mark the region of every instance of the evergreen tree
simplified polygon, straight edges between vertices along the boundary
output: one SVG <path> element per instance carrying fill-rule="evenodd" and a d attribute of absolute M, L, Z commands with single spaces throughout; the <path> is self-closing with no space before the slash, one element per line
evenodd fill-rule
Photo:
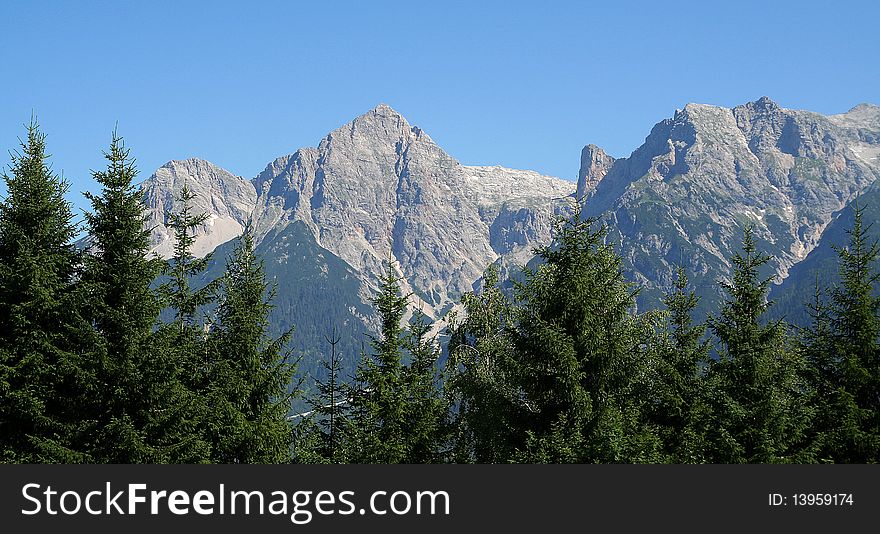
<path fill-rule="evenodd" d="M 76 231 L 70 205 L 64 198 L 69 185 L 50 170 L 46 162 L 45 137 L 33 119 L 27 128 L 27 138 L 12 158 L 11 174 L 3 174 L 8 196 L 0 203 L 0 462 L 63 462 L 84 460 L 82 453 L 70 448 L 71 435 L 77 431 L 82 387 L 89 380 L 83 376 L 83 366 L 73 341 L 77 322 L 70 316 L 72 284 L 79 259 L 71 243 Z"/>
<path fill-rule="evenodd" d="M 175 426 L 166 416 L 181 399 L 174 396 L 174 363 L 153 350 L 153 331 L 157 324 L 160 307 L 159 299 L 151 285 L 161 271 L 161 259 L 147 257 L 150 246 L 142 195 L 134 183 L 137 173 L 134 161 L 114 130 L 109 150 L 103 154 L 108 162 L 105 170 L 93 172 L 93 177 L 103 187 L 100 195 L 85 193 L 93 208 L 86 218 L 92 252 L 87 255 L 79 288 L 80 306 L 92 332 L 88 355 L 96 386 L 89 393 L 90 404 L 87 416 L 90 429 L 87 440 L 94 461 L 102 463 L 137 463 L 163 461 L 162 447 L 171 443 L 165 436 L 166 430 Z"/>
<path fill-rule="evenodd" d="M 409 362 L 403 369 L 403 386 L 406 393 L 405 401 L 407 414 L 404 435 L 407 442 L 407 462 L 420 464 L 437 463 L 445 459 L 448 427 L 448 404 L 442 394 L 440 386 L 442 378 L 438 373 L 437 363 L 440 358 L 440 349 L 435 336 L 430 335 L 431 324 L 421 310 L 416 310 L 407 332 L 407 348 L 410 354 Z"/>
<path fill-rule="evenodd" d="M 267 335 L 273 293 L 265 277 L 263 263 L 255 254 L 251 230 L 247 227 L 227 265 L 222 284 L 223 293 L 217 311 L 217 321 L 211 333 L 212 359 L 209 363 L 206 390 L 208 409 L 208 436 L 212 443 L 212 460 L 221 463 L 286 463 L 290 461 L 291 429 L 286 417 L 290 407 L 291 394 L 288 390 L 294 370 L 284 353 L 293 329 L 274 340 Z"/>
<path fill-rule="evenodd" d="M 721 283 L 728 295 L 719 315 L 708 318 L 709 327 L 720 343 L 719 358 L 711 367 L 707 383 L 714 421 L 708 439 L 711 445 L 712 461 L 718 463 L 767 463 L 812 461 L 811 451 L 806 443 L 811 414 L 807 402 L 806 370 L 803 357 L 789 341 L 785 327 L 781 322 L 764 324 L 763 316 L 771 304 L 766 298 L 772 278 L 759 278 L 761 269 L 771 258 L 757 251 L 751 227 L 746 227 L 741 252 L 737 252 L 732 259 L 734 269 L 731 283 Z"/>
<path fill-rule="evenodd" d="M 439 353 L 434 340 L 428 337 L 429 328 L 424 318 L 418 315 L 413 326 L 404 329 L 402 323 L 407 307 L 407 297 L 400 294 L 400 279 L 395 270 L 393 263 L 389 258 L 385 272 L 380 279 L 380 291 L 374 301 L 380 321 L 380 335 L 371 338 L 373 355 L 363 357 L 356 372 L 355 385 L 349 394 L 351 409 L 346 421 L 345 448 L 349 455 L 348 460 L 354 463 L 421 463 L 438 461 L 441 457 L 446 406 L 437 386 L 437 372 L 436 361 Z"/>
<path fill-rule="evenodd" d="M 816 459 L 822 462 L 830 462 L 837 453 L 829 447 L 831 443 L 829 432 L 837 426 L 839 416 L 836 412 L 837 370 L 829 309 L 824 301 L 823 294 L 817 275 L 813 301 L 807 304 L 808 313 L 811 319 L 810 326 L 801 330 L 799 338 L 799 347 L 806 361 L 809 382 L 808 401 L 813 413 L 812 423 L 809 432 L 810 438 L 816 446 Z"/>
<path fill-rule="evenodd" d="M 863 222 L 864 207 L 856 204 L 854 226 L 849 232 L 850 240 L 848 247 L 838 249 L 841 286 L 832 289 L 828 315 L 832 361 L 820 368 L 833 390 L 827 403 L 828 412 L 825 418 L 823 458 L 848 463 L 869 463 L 880 462 L 880 345 L 877 340 L 880 335 L 880 300 L 874 289 L 880 276 L 875 269 L 880 246 L 877 242 L 868 243 L 868 227 Z"/>
<path fill-rule="evenodd" d="M 328 357 L 320 362 L 327 376 L 326 380 L 316 380 L 316 394 L 307 400 L 312 409 L 309 413 L 301 415 L 295 429 L 295 459 L 301 463 L 326 463 L 333 464 L 346 462 L 345 442 L 343 433 L 349 408 L 348 391 L 345 384 L 341 381 L 341 361 L 337 349 L 340 337 L 335 326 L 331 334 L 324 337 L 330 347 Z"/>
<path fill-rule="evenodd" d="M 484 273 L 482 291 L 463 295 L 461 300 L 464 310 L 464 317 L 460 322 L 454 314 L 450 319 L 449 354 L 446 366 L 447 379 L 444 386 L 452 412 L 451 430 L 452 450 L 451 459 L 456 462 L 505 463 L 513 457 L 516 448 L 523 445 L 515 430 L 523 427 L 522 419 L 528 411 L 517 388 L 518 373 L 510 334 L 514 312 L 513 305 L 498 285 L 498 268 L 493 265 Z"/>
<path fill-rule="evenodd" d="M 173 230 L 175 242 L 173 256 L 166 265 L 166 272 L 170 280 L 162 286 L 163 303 L 167 303 L 174 314 L 173 320 L 159 329 L 154 335 L 154 351 L 161 351 L 159 357 L 175 362 L 172 372 L 173 397 L 183 399 L 174 405 L 170 415 L 179 425 L 170 434 L 175 436 L 174 444 L 165 449 L 167 462 L 199 463 L 208 462 L 212 457 L 211 447 L 213 434 L 211 429 L 217 424 L 209 410 L 206 397 L 211 389 L 209 373 L 212 355 L 205 335 L 210 326 L 200 324 L 197 317 L 198 312 L 213 301 L 218 284 L 216 280 L 199 289 L 192 289 L 191 280 L 206 270 L 211 254 L 196 259 L 192 253 L 197 231 L 207 219 L 206 213 L 194 214 L 192 205 L 195 195 L 185 184 L 177 197 L 178 209 L 169 214 L 169 227 Z"/>
<path fill-rule="evenodd" d="M 406 400 L 403 382 L 404 368 L 403 364 L 404 330 L 401 323 L 407 307 L 407 297 L 400 294 L 399 284 L 400 280 L 394 269 L 393 263 L 389 259 L 385 272 L 380 279 L 379 293 L 374 302 L 380 321 L 379 336 L 371 336 L 371 343 L 374 353 L 370 356 L 363 356 L 355 374 L 355 386 L 351 394 L 351 414 L 346 427 L 346 440 L 351 453 L 350 461 L 354 463 L 380 463 L 384 464 L 405 463 L 407 458 L 406 425 Z"/>
<path fill-rule="evenodd" d="M 704 324 L 693 324 L 692 315 L 698 303 L 698 298 L 693 290 L 688 290 L 688 278 L 683 268 L 678 267 L 672 289 L 664 298 L 666 309 L 666 327 L 656 339 L 652 340 L 652 350 L 658 353 L 655 370 L 655 377 L 651 390 L 652 403 L 649 416 L 652 423 L 657 425 L 663 444 L 666 461 L 676 463 L 702 463 L 705 459 L 705 445 L 701 425 L 706 422 L 707 413 L 703 396 L 703 373 L 709 361 L 709 343 L 703 339 L 706 328 Z"/>
<path fill-rule="evenodd" d="M 536 250 L 544 263 L 533 271 L 527 271 L 526 282 L 517 287 L 518 298 L 523 302 L 513 334 L 518 369 L 518 382 L 531 415 L 524 429 L 530 436 L 518 459 L 522 461 L 553 462 L 657 462 L 659 445 L 656 437 L 644 422 L 642 405 L 650 371 L 650 363 L 645 348 L 653 324 L 649 318 L 632 315 L 635 292 L 623 277 L 620 258 L 605 240 L 607 232 L 604 226 L 594 228 L 595 220 L 582 218 L 578 207 L 570 219 L 561 218 L 557 225 L 553 244 Z"/>

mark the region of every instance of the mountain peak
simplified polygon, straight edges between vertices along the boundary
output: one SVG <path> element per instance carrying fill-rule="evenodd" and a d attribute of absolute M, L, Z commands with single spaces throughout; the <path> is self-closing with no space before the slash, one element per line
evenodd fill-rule
<path fill-rule="evenodd" d="M 767 96 L 762 96 L 757 100 L 753 103 L 755 107 L 760 109 L 767 110 L 774 110 L 779 108 L 780 106 L 774 101 Z"/>
<path fill-rule="evenodd" d="M 338 143 L 340 139 L 358 140 L 355 145 L 370 145 L 390 143 L 395 146 L 400 140 L 420 140 L 433 144 L 433 140 L 421 129 L 410 124 L 404 116 L 386 104 L 381 103 L 373 108 L 332 132 L 322 141 L 322 145 L 326 143 Z"/>
<path fill-rule="evenodd" d="M 576 198 L 580 199 L 593 190 L 609 171 L 615 160 L 614 158 L 610 156 L 601 148 L 594 144 L 589 144 L 583 148 L 581 155 L 581 160 L 577 184 Z"/>

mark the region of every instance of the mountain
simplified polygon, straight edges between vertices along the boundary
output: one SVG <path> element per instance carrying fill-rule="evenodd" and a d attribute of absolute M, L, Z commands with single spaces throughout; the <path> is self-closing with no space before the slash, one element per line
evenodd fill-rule
<path fill-rule="evenodd" d="M 257 196 L 253 184 L 209 162 L 197 159 L 189 159 L 182 161 L 169 161 L 140 185 L 148 210 L 148 224 L 151 229 L 152 251 L 164 258 L 168 258 L 173 255 L 173 231 L 168 227 L 169 216 L 182 189 L 185 185 L 194 193 L 193 208 L 195 213 L 207 213 L 209 217 L 204 226 L 197 231 L 197 238 L 193 248 L 193 254 L 201 258 L 220 245 L 240 235 L 254 208 Z"/>
<path fill-rule="evenodd" d="M 839 212 L 823 233 L 818 245 L 809 253 L 805 259 L 792 267 L 787 278 L 780 284 L 772 288 L 770 298 L 776 302 L 770 312 L 773 318 L 783 319 L 797 326 L 806 327 L 810 325 L 811 320 L 806 304 L 814 302 L 816 285 L 822 288 L 831 288 L 840 283 L 838 256 L 835 248 L 848 246 L 850 238 L 848 233 L 853 227 L 855 210 L 857 206 L 864 209 L 863 220 L 868 225 L 866 229 L 869 242 L 880 240 L 880 227 L 877 223 L 880 219 L 880 182 L 876 182 Z M 827 302 L 828 294 L 821 296 Z"/>
<path fill-rule="evenodd" d="M 535 173 L 496 166 L 464 166 L 444 151 L 425 133 L 387 105 L 380 105 L 330 133 L 315 147 L 305 147 L 273 161 L 250 182 L 210 163 L 196 159 L 169 162 L 142 184 L 151 226 L 153 251 L 168 258 L 173 244 L 167 224 L 174 197 L 185 184 L 195 193 L 194 211 L 208 213 L 208 223 L 199 231 L 194 253 L 200 257 L 214 250 L 212 265 L 202 282 L 220 275 L 235 238 L 249 222 L 254 228 L 258 253 L 264 258 L 269 276 L 276 282 L 275 307 L 270 318 L 277 333 L 295 325 L 294 346 L 306 355 L 300 367 L 311 373 L 320 373 L 314 361 L 325 345 L 323 337 L 335 324 L 345 335 L 338 348 L 355 359 L 363 346 L 365 333 L 376 331 L 370 302 L 385 262 L 392 260 L 400 271 L 404 291 L 412 293 L 411 303 L 436 321 L 438 331 L 445 313 L 453 307 L 462 293 L 471 290 L 492 262 L 508 269 L 528 262 L 536 246 L 550 243 L 553 219 L 570 208 L 576 183 Z"/>
<path fill-rule="evenodd" d="M 683 264 L 702 298 L 701 314 L 710 309 L 722 295 L 718 282 L 730 274 L 729 258 L 738 249 L 744 226 L 753 224 L 760 249 L 774 257 L 766 274 L 779 283 L 786 279 L 791 269 L 817 247 L 827 227 L 841 209 L 880 176 L 880 106 L 861 105 L 844 114 L 832 116 L 783 108 L 767 97 L 732 108 L 691 103 L 654 126 L 644 143 L 628 157 L 613 160 L 592 145 L 584 149 L 578 191 L 586 191 L 586 213 L 609 223 L 611 239 L 617 243 L 633 280 L 644 287 L 637 302 L 642 309 L 656 306 L 664 290 L 670 286 L 674 266 Z"/>
<path fill-rule="evenodd" d="M 277 333 L 295 325 L 294 345 L 303 356 L 302 370 L 317 374 L 318 353 L 325 348 L 324 336 L 334 324 L 345 332 L 340 347 L 353 363 L 376 324 L 369 303 L 384 263 L 390 259 L 396 264 L 413 308 L 420 307 L 439 327 L 462 293 L 477 285 L 486 266 L 495 263 L 511 276 L 532 259 L 534 247 L 550 243 L 554 217 L 568 212 L 574 198 L 584 198 L 586 214 L 608 223 L 610 238 L 624 257 L 627 275 L 642 288 L 637 300 L 639 309 L 655 308 L 671 284 L 674 267 L 682 263 L 702 299 L 698 317 L 713 309 L 722 296 L 719 282 L 730 275 L 729 257 L 739 248 L 744 226 L 753 225 L 760 249 L 774 257 L 765 274 L 780 285 L 772 290 L 781 303 L 773 311 L 781 316 L 800 314 L 807 279 L 830 270 L 832 243 L 842 242 L 850 205 L 860 194 L 865 202 L 880 201 L 875 184 L 880 173 L 880 107 L 862 104 L 843 114 L 830 116 L 783 108 L 767 97 L 732 108 L 690 103 L 653 127 L 643 144 L 626 157 L 616 159 L 592 143 L 582 149 L 577 183 L 526 171 L 494 166 L 465 166 L 448 154 L 425 133 L 387 105 L 380 105 L 325 136 L 316 147 L 305 147 L 272 161 L 250 181 L 197 159 L 168 162 L 142 185 L 153 228 L 154 251 L 167 256 L 171 248 L 166 216 L 174 195 L 185 183 L 196 195 L 195 209 L 209 213 L 209 221 L 198 236 L 196 254 L 216 253 L 206 280 L 219 275 L 234 238 L 248 222 L 255 230 L 258 250 L 278 288 L 271 319 Z"/>
<path fill-rule="evenodd" d="M 365 275 L 367 285 L 373 285 L 385 261 L 392 258 L 399 266 L 407 290 L 413 292 L 428 315 L 436 319 L 479 279 L 487 266 L 496 261 L 515 260 L 525 263 L 536 245 L 549 243 L 552 220 L 566 208 L 566 198 L 574 192 L 575 183 L 534 173 L 497 167 L 467 167 L 446 154 L 424 131 L 409 124 L 403 116 L 384 104 L 327 135 L 316 148 L 305 148 L 275 160 L 253 180 L 259 196 L 253 218 L 258 237 L 298 220 L 308 227 L 319 244 Z"/>

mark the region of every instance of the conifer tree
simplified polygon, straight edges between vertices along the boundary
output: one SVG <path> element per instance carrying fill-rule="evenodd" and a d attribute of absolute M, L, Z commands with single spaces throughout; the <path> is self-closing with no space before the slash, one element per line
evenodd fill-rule
<path fill-rule="evenodd" d="M 350 461 L 354 463 L 380 463 L 384 464 L 405 463 L 408 453 L 405 433 L 407 416 L 403 366 L 404 330 L 401 324 L 407 307 L 407 297 L 400 294 L 400 279 L 394 269 L 393 262 L 388 260 L 385 272 L 380 279 L 379 293 L 374 301 L 380 322 L 379 336 L 371 336 L 373 355 L 363 355 L 356 371 L 354 388 L 351 394 L 351 413 L 346 428 L 346 441 L 351 454 Z"/>
<path fill-rule="evenodd" d="M 529 410 L 533 412 L 525 429 L 529 438 L 519 460 L 545 462 L 648 462 L 658 460 L 658 439 L 644 422 L 641 404 L 644 398 L 641 391 L 647 383 L 649 364 L 644 346 L 653 324 L 645 318 L 632 315 L 635 292 L 623 277 L 620 258 L 606 240 L 606 227 L 594 228 L 595 220 L 582 218 L 578 207 L 571 218 L 562 218 L 557 224 L 553 244 L 536 250 L 544 263 L 533 271 L 527 271 L 527 280 L 518 289 L 518 297 L 523 303 L 513 335 L 520 370 L 518 380 Z"/>
<path fill-rule="evenodd" d="M 729 296 L 722 306 L 720 315 L 709 317 L 709 328 L 719 341 L 719 359 L 712 365 L 708 383 L 714 423 L 709 436 L 714 463 L 768 463 L 812 461 L 811 450 L 806 442 L 811 415 L 806 399 L 806 370 L 802 355 L 793 347 L 781 322 L 765 323 L 764 316 L 771 303 L 766 299 L 772 278 L 760 278 L 760 270 L 771 258 L 757 251 L 752 228 L 746 227 L 741 252 L 737 252 L 732 259 L 734 267 L 732 281 L 721 284 Z"/>
<path fill-rule="evenodd" d="M 205 335 L 209 326 L 200 324 L 196 314 L 213 301 L 218 283 L 216 279 L 200 289 L 193 289 L 191 281 L 206 270 L 212 254 L 199 258 L 194 257 L 192 249 L 196 239 L 196 231 L 207 220 L 207 213 L 194 214 L 192 205 L 195 195 L 185 183 L 177 197 L 178 208 L 170 213 L 168 226 L 173 230 L 175 242 L 173 256 L 166 265 L 166 271 L 170 280 L 162 286 L 163 301 L 174 312 L 174 319 L 154 333 L 156 351 L 162 351 L 161 358 L 168 358 L 175 363 L 173 371 L 174 397 L 184 399 L 174 406 L 170 416 L 181 425 L 171 433 L 176 437 L 173 444 L 165 449 L 167 462 L 198 463 L 209 462 L 211 458 L 212 426 L 216 424 L 207 404 L 207 394 L 210 389 L 211 350 Z"/>
<path fill-rule="evenodd" d="M 341 339 L 335 326 L 331 334 L 324 337 L 330 349 L 326 359 L 321 362 L 327 378 L 323 380 L 319 379 L 315 380 L 316 394 L 307 400 L 312 409 L 308 413 L 300 415 L 300 420 L 295 427 L 295 452 L 296 460 L 301 463 L 345 463 L 346 459 L 345 442 L 343 432 L 349 407 L 348 391 L 341 375 L 341 359 L 336 347 Z"/>
<path fill-rule="evenodd" d="M 811 322 L 809 327 L 801 329 L 799 340 L 799 347 L 804 356 L 807 366 L 807 375 L 809 383 L 808 401 L 813 413 L 812 422 L 808 434 L 816 447 L 816 459 L 820 462 L 831 462 L 838 453 L 833 448 L 830 432 L 838 425 L 838 417 L 836 412 L 837 384 L 837 369 L 830 314 L 817 276 L 813 300 L 807 307 Z"/>
<path fill-rule="evenodd" d="M 701 426 L 706 423 L 707 413 L 703 396 L 703 373 L 709 361 L 709 343 L 703 339 L 706 328 L 704 324 L 693 324 L 692 314 L 699 300 L 694 291 L 688 288 L 688 278 L 683 268 L 679 267 L 676 272 L 672 291 L 665 296 L 664 301 L 667 310 L 666 327 L 658 338 L 652 340 L 654 352 L 659 353 L 655 370 L 655 376 L 650 395 L 655 399 L 651 406 L 650 420 L 658 426 L 666 461 L 676 463 L 702 463 L 705 459 L 705 445 Z"/>
<path fill-rule="evenodd" d="M 363 355 L 356 372 L 354 386 L 349 394 L 351 409 L 346 420 L 345 447 L 350 463 L 422 463 L 439 461 L 443 452 L 446 406 L 439 389 L 436 362 L 439 352 L 434 339 L 428 336 L 429 327 L 424 317 L 417 312 L 414 324 L 405 329 L 402 322 L 407 309 L 407 296 L 400 293 L 400 278 L 396 272 L 393 261 L 389 259 L 384 273 L 380 279 L 380 290 L 374 301 L 380 322 L 379 336 L 371 337 L 372 355 Z"/>
<path fill-rule="evenodd" d="M 293 329 L 274 340 L 267 335 L 273 292 L 266 280 L 263 263 L 255 254 L 253 239 L 248 226 L 227 265 L 221 285 L 223 290 L 216 314 L 217 320 L 211 333 L 211 353 L 205 394 L 208 407 L 208 433 L 212 443 L 212 460 L 221 463 L 288 463 L 291 456 L 291 428 L 286 419 L 290 406 L 291 394 L 288 390 L 295 368 L 288 361 L 285 349 Z"/>
<path fill-rule="evenodd" d="M 869 463 L 880 462 L 880 342 L 880 299 L 874 291 L 879 277 L 876 267 L 880 244 L 868 240 L 869 225 L 864 225 L 863 216 L 865 207 L 856 204 L 853 228 L 849 231 L 850 241 L 847 247 L 837 248 L 841 285 L 831 290 L 831 300 L 828 311 L 833 360 L 826 370 L 826 377 L 834 389 L 828 403 L 831 414 L 825 418 L 826 423 L 833 423 L 825 431 L 823 457 L 846 463 Z"/>
<path fill-rule="evenodd" d="M 404 435 L 407 442 L 407 462 L 421 464 L 441 462 L 446 457 L 448 423 L 447 419 L 448 405 L 441 391 L 442 376 L 439 375 L 437 364 L 440 358 L 440 349 L 435 336 L 430 335 L 431 325 L 422 310 L 416 310 L 408 328 L 406 345 L 410 355 L 409 361 L 403 370 L 403 386 L 406 393 L 405 401 L 407 414 Z"/>
<path fill-rule="evenodd" d="M 93 172 L 93 177 L 103 187 L 100 195 L 85 193 L 93 208 L 85 217 L 92 251 L 85 257 L 84 269 L 79 286 L 80 306 L 93 331 L 89 355 L 90 365 L 97 386 L 90 391 L 89 432 L 88 443 L 94 461 L 102 463 L 137 463 L 162 461 L 166 459 L 160 449 L 170 441 L 163 434 L 175 424 L 163 415 L 171 413 L 174 403 L 183 401 L 174 395 L 174 362 L 161 357 L 161 352 L 153 350 L 153 331 L 157 324 L 160 307 L 158 296 L 151 285 L 161 271 L 162 261 L 155 257 L 149 257 L 149 230 L 145 228 L 146 218 L 142 195 L 134 183 L 137 173 L 135 163 L 120 137 L 114 130 L 109 149 L 104 155 L 107 162 L 106 170 Z"/>
<path fill-rule="evenodd" d="M 3 173 L 8 195 L 0 204 L 0 462 L 63 462 L 84 460 L 82 453 L 70 448 L 71 436 L 76 430 L 83 384 L 87 383 L 76 347 L 70 345 L 77 326 L 70 316 L 72 283 L 79 259 L 71 243 L 76 231 L 70 205 L 64 197 L 70 185 L 50 170 L 46 162 L 45 137 L 33 119 L 27 128 L 27 138 L 12 158 L 11 174 Z"/>
<path fill-rule="evenodd" d="M 498 268 L 493 265 L 484 273 L 481 291 L 463 295 L 461 300 L 464 316 L 460 321 L 454 314 L 450 319 L 450 332 L 444 389 L 452 410 L 451 431 L 452 448 L 451 459 L 456 462 L 503 463 L 510 461 L 517 447 L 524 446 L 515 430 L 523 427 L 522 419 L 528 411 L 517 388 L 518 373 L 510 334 L 514 310 L 512 303 L 498 285 Z"/>

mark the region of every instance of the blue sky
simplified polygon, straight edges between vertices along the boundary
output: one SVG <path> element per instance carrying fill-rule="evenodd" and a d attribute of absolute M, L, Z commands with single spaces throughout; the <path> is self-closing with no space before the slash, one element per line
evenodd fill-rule
<path fill-rule="evenodd" d="M 116 123 L 136 159 L 144 179 L 166 160 L 200 156 L 250 179 L 274 158 L 317 143 L 328 132 L 384 101 L 428 132 L 450 154 L 466 164 L 500 164 L 574 179 L 582 146 L 594 142 L 616 156 L 626 156 L 641 143 L 654 124 L 690 101 L 732 106 L 768 95 L 785 107 L 839 114 L 862 102 L 880 103 L 880 2 L 765 2 L 602 2 L 260 2 L 257 7 L 245 2 L 51 2 L 3 0 L 0 10 L 0 164 L 5 168 L 33 109 L 46 133 L 53 167 L 73 183 L 70 198 L 78 208 L 86 206 L 79 192 L 96 189 L 89 172 L 104 165 L 101 154 Z"/>

